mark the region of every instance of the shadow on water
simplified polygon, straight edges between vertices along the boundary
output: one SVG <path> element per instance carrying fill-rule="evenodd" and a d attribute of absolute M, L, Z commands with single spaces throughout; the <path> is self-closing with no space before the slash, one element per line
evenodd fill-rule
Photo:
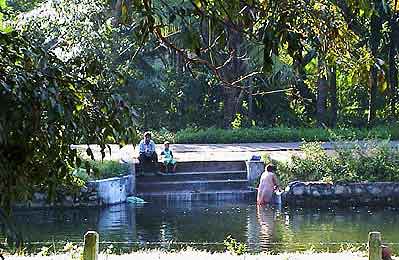
<path fill-rule="evenodd" d="M 248 245 L 251 252 L 265 251 L 275 253 L 290 251 L 303 251 L 311 248 L 317 251 L 336 251 L 342 249 L 364 248 L 369 231 L 380 231 L 385 242 L 392 243 L 399 242 L 399 217 L 397 209 L 391 208 L 376 209 L 364 208 L 329 209 L 273 208 L 258 208 L 252 204 L 242 204 L 222 202 L 214 203 L 183 203 L 179 202 L 165 205 L 153 204 L 146 204 L 139 206 L 125 204 L 102 208 L 58 209 L 17 210 L 15 219 L 18 228 L 23 234 L 25 239 L 32 248 L 37 248 L 43 245 L 57 245 L 60 249 L 66 242 L 83 243 L 83 234 L 88 230 L 97 230 L 100 234 L 101 248 L 104 249 L 111 244 L 116 248 L 122 250 L 129 250 L 141 248 L 183 248 L 187 246 L 214 251 L 224 249 L 223 241 L 230 235 L 237 240 Z M 394 243 L 393 247 L 396 252 L 399 248 Z"/>

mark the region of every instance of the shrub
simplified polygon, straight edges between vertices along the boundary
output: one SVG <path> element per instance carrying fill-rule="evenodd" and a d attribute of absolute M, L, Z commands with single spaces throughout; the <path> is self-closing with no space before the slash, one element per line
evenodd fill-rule
<path fill-rule="evenodd" d="M 72 174 L 85 182 L 92 180 L 109 178 L 121 176 L 126 175 L 128 169 L 128 165 L 120 163 L 116 161 L 97 161 L 90 160 L 86 161 L 93 170 L 88 173 L 86 169 L 80 168 L 74 170 Z"/>
<path fill-rule="evenodd" d="M 154 141 L 158 143 L 162 143 L 166 141 L 173 143 L 245 143 L 270 142 L 292 142 L 305 141 L 309 142 L 318 141 L 345 140 L 385 139 L 399 139 L 399 130 L 395 127 L 388 128 L 386 127 L 378 127 L 370 129 L 359 129 L 355 128 L 333 129 L 311 128 L 290 128 L 286 127 L 264 128 L 255 128 L 224 129 L 214 128 L 201 129 L 195 128 L 190 128 L 178 131 L 177 133 L 173 133 L 166 130 L 154 131 Z"/>
<path fill-rule="evenodd" d="M 224 245 L 225 245 L 227 252 L 228 250 L 231 254 L 238 255 L 242 255 L 248 252 L 248 248 L 246 244 L 244 243 L 239 242 L 230 235 L 224 240 Z"/>
<path fill-rule="evenodd" d="M 329 155 L 321 146 L 319 142 L 304 143 L 301 147 L 301 156 L 292 156 L 290 162 L 278 162 L 278 174 L 282 184 L 285 185 L 292 181 L 298 180 L 303 181 L 327 181 L 331 182 L 344 181 L 356 182 L 367 181 L 399 181 L 399 150 L 390 146 L 388 141 L 369 141 L 365 143 L 339 143 L 335 148 L 335 152 Z"/>

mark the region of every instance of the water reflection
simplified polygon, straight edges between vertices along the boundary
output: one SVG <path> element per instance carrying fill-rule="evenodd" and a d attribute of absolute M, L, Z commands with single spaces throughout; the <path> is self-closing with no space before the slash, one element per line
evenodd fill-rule
<path fill-rule="evenodd" d="M 262 251 L 274 252 L 304 250 L 311 246 L 321 249 L 338 250 L 341 242 L 362 243 L 366 241 L 368 232 L 374 230 L 382 232 L 383 239 L 388 242 L 397 242 L 399 238 L 399 216 L 396 209 L 374 209 L 364 208 L 319 210 L 321 209 L 277 209 L 269 207 L 259 208 L 254 205 L 219 202 L 217 203 L 179 203 L 165 205 L 147 204 L 140 206 L 122 204 L 106 208 L 74 209 L 49 209 L 16 211 L 16 217 L 17 227 L 21 230 L 28 241 L 77 241 L 82 242 L 82 236 L 88 230 L 97 230 L 100 234 L 100 238 L 102 242 L 115 241 L 134 244 L 155 243 L 167 244 L 172 241 L 186 243 L 196 243 L 199 248 L 214 249 L 222 249 L 224 239 L 229 235 L 241 242 L 247 243 L 253 252 Z"/>
<path fill-rule="evenodd" d="M 275 227 L 276 223 L 275 216 L 275 210 L 274 210 L 270 207 L 266 207 L 258 206 L 257 209 L 257 215 L 260 227 L 259 238 L 261 249 L 267 250 L 271 248 L 273 243 L 273 239 L 276 237 L 275 232 Z"/>

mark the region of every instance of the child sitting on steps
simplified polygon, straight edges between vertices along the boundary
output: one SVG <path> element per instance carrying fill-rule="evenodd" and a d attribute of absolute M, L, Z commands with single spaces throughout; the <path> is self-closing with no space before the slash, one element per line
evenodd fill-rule
<path fill-rule="evenodd" d="M 173 157 L 173 153 L 172 152 L 169 148 L 169 142 L 167 141 L 165 142 L 164 143 L 164 149 L 161 153 L 162 157 L 163 155 L 163 160 L 165 171 L 165 172 L 169 172 L 169 167 L 171 167 L 171 172 L 175 172 L 176 168 L 176 161 Z"/>

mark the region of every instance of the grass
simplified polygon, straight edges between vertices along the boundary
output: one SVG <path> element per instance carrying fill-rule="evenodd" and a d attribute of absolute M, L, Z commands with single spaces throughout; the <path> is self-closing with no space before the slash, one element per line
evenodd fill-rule
<path fill-rule="evenodd" d="M 384 139 L 399 140 L 399 127 L 392 126 L 390 127 L 381 126 L 369 129 L 347 128 L 338 129 L 310 128 L 290 128 L 286 127 L 264 128 L 251 128 L 229 129 L 219 129 L 215 128 L 201 129 L 189 129 L 181 130 L 176 133 L 165 131 L 154 132 L 154 139 L 157 143 L 161 143 L 167 141 L 174 143 L 210 144 L 211 143 L 248 143 L 271 142 L 285 142 L 314 141 L 347 140 Z"/>
<path fill-rule="evenodd" d="M 256 260 L 260 259 L 277 260 L 288 260 L 290 259 L 301 260 L 317 259 L 332 260 L 338 259 L 343 260 L 362 260 L 367 258 L 364 252 L 352 252 L 328 253 L 317 253 L 310 251 L 299 253 L 285 253 L 276 255 L 272 255 L 265 253 L 253 254 L 235 255 L 228 252 L 220 253 L 213 253 L 205 251 L 201 251 L 188 248 L 188 249 L 172 252 L 168 252 L 160 250 L 144 250 L 122 255 L 108 254 L 99 254 L 99 260 L 127 260 L 131 259 L 154 260 L 184 260 L 188 259 L 195 260 Z M 62 254 L 46 256 L 6 256 L 6 259 L 15 260 L 61 260 L 80 259 L 72 257 L 68 252 L 67 254 Z"/>

